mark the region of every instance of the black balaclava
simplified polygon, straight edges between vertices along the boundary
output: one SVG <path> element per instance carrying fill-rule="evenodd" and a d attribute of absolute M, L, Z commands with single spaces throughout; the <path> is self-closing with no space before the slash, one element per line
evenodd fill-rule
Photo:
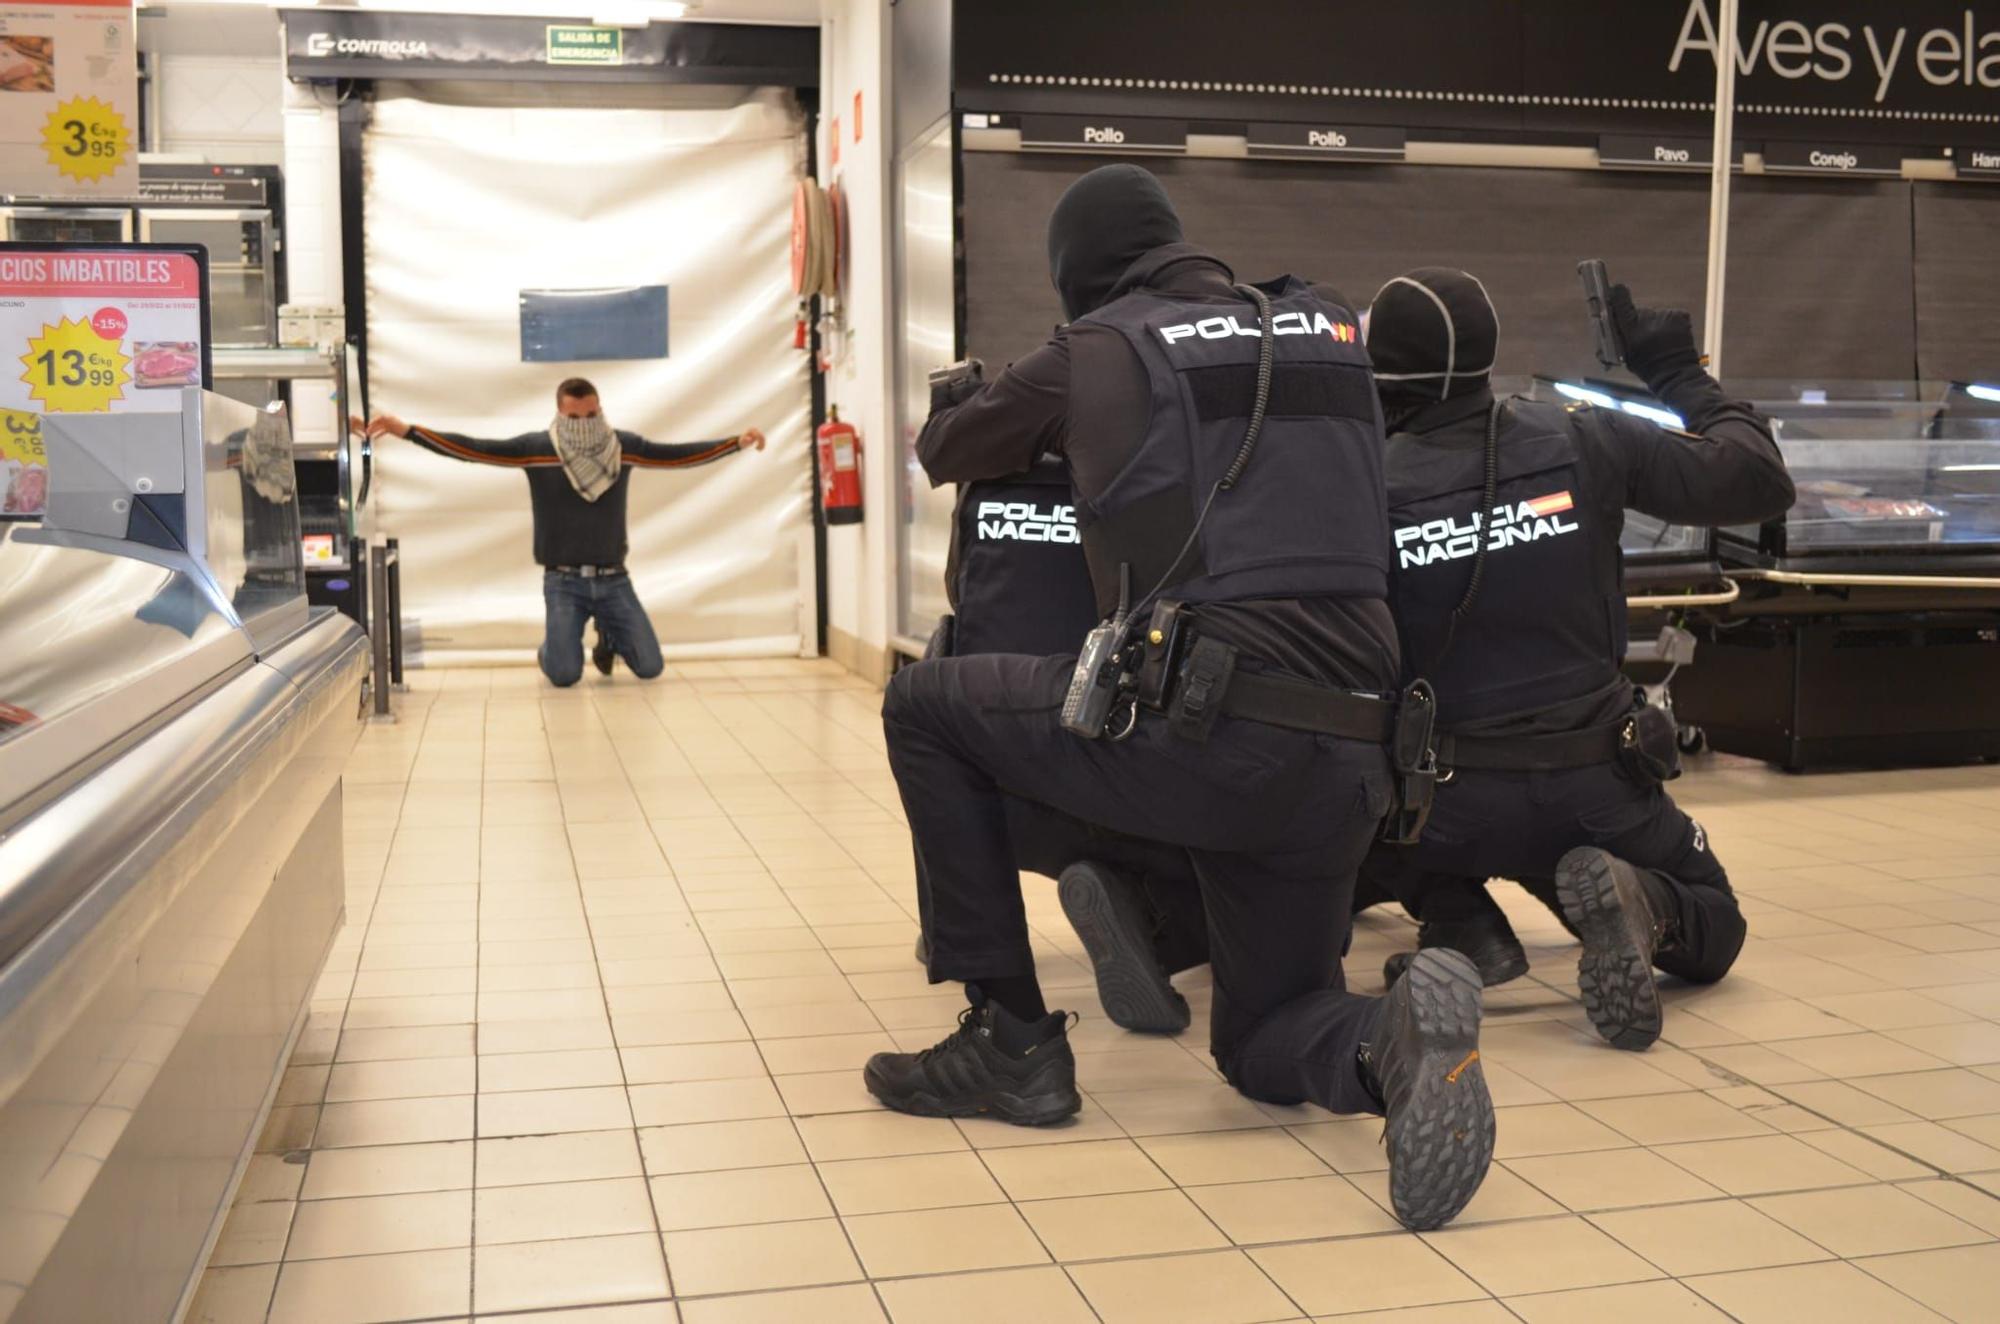
<path fill-rule="evenodd" d="M 1497 348 L 1498 319 L 1482 284 L 1461 269 L 1431 267 L 1412 270 L 1387 282 L 1376 295 L 1366 321 L 1366 339 L 1387 421 L 1393 426 L 1425 406 L 1490 389 L 1490 376 Z"/>
<path fill-rule="evenodd" d="M 1049 221 L 1048 246 L 1051 274 L 1069 321 L 1084 316 L 1106 303 L 1114 286 L 1134 262 L 1151 250 L 1183 241 L 1182 225 L 1162 184 L 1151 172 L 1131 164 L 1116 164 L 1093 169 L 1072 183 L 1055 205 Z"/>

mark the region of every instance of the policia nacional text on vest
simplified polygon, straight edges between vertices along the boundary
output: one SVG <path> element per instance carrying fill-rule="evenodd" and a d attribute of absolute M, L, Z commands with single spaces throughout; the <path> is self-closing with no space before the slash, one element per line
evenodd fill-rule
<path fill-rule="evenodd" d="M 1389 835 L 1412 841 L 1427 812 L 1434 769 L 1429 748 L 1434 706 L 1428 685 L 1418 680 L 1399 702 L 1270 675 L 1236 671 L 1236 649 L 1199 631 L 1202 603 L 1263 599 L 1385 595 L 1388 534 L 1372 379 L 1353 323 L 1336 320 L 1303 282 L 1288 276 L 1267 287 L 1237 286 L 1258 308 L 1254 320 L 1233 312 L 1192 318 L 1187 302 L 1140 290 L 1083 319 L 1119 332 L 1146 370 L 1154 409 L 1137 453 L 1107 489 L 1078 503 L 1083 546 L 1100 608 L 1110 619 L 1085 639 L 1064 709 L 1064 727 L 1088 739 L 1130 730 L 1140 707 L 1164 713 L 1179 733 L 1203 741 L 1221 714 L 1390 745 L 1401 798 Z M 1133 582 L 1148 585 L 1134 602 Z"/>

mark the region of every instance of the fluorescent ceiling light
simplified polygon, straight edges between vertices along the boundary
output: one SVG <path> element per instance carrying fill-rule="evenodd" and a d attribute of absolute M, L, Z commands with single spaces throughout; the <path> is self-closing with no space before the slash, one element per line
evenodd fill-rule
<path fill-rule="evenodd" d="M 1978 384 L 1970 384 L 1965 388 L 1967 393 L 1975 398 L 1991 402 L 2000 402 L 2000 387 Z"/>
<path fill-rule="evenodd" d="M 2000 463 L 1967 463 L 1946 465 L 1941 467 L 1941 472 L 2000 472 Z"/>

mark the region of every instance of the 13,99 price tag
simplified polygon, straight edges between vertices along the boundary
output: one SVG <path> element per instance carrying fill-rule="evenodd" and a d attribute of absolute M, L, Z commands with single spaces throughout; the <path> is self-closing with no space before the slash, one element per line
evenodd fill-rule
<path fill-rule="evenodd" d="M 21 379 L 28 385 L 31 398 L 41 403 L 48 412 L 100 412 L 108 410 L 113 401 L 124 399 L 124 386 L 131 381 L 129 357 L 122 352 L 120 340 L 101 337 L 90 321 L 65 319 L 58 325 L 44 325 L 42 334 L 29 340 L 28 352 L 20 357 L 26 369 Z"/>
<path fill-rule="evenodd" d="M 49 161 L 61 174 L 80 181 L 93 181 L 110 176 L 127 160 L 131 151 L 131 132 L 119 110 L 96 97 L 81 97 L 62 102 L 49 115 L 42 134 Z"/>

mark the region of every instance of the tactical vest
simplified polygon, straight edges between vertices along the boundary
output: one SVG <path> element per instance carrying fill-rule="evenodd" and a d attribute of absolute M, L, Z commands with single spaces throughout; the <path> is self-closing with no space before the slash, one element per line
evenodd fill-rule
<path fill-rule="evenodd" d="M 1484 448 L 1454 426 L 1450 445 L 1403 433 L 1389 438 L 1388 486 L 1394 562 L 1390 602 L 1402 642 L 1405 671 L 1429 679 L 1438 693 L 1440 726 L 1527 712 L 1590 693 L 1616 679 L 1625 648 L 1626 617 L 1619 536 L 1623 511 L 1592 509 L 1569 414 L 1559 406 L 1516 399 L 1506 402 L 1497 443 L 1496 499 L 1488 518 L 1478 517 L 1484 483 Z M 1482 535 L 1488 547 L 1482 582 L 1471 609 L 1452 630 L 1449 619 L 1464 597 Z M 1484 417 L 1469 421 L 1483 431 Z"/>
<path fill-rule="evenodd" d="M 1386 591 L 1386 522 L 1379 409 L 1358 330 L 1347 311 L 1321 300 L 1294 277 L 1268 285 L 1274 317 L 1274 368 L 1266 419 L 1252 459 L 1233 488 L 1218 494 L 1196 541 L 1160 591 L 1192 604 L 1268 598 L 1383 596 Z M 1257 305 L 1246 299 L 1187 298 L 1138 289 L 1081 320 L 1114 329 L 1133 348 L 1149 379 L 1150 415 L 1143 441 L 1125 468 L 1102 490 L 1077 504 L 1098 610 L 1108 615 L 1118 601 L 1119 563 L 1130 563 L 1134 606 L 1173 566 L 1209 496 L 1238 453 L 1255 400 L 1260 339 Z M 1094 386 L 1090 380 L 1072 380 L 1072 403 Z"/>
<path fill-rule="evenodd" d="M 955 615 L 952 655 L 999 652 L 1041 655 L 1073 653 L 1098 619 L 1066 470 L 1059 462 L 1049 462 L 1019 476 L 968 483 L 959 490 L 946 573 L 947 593 Z"/>

